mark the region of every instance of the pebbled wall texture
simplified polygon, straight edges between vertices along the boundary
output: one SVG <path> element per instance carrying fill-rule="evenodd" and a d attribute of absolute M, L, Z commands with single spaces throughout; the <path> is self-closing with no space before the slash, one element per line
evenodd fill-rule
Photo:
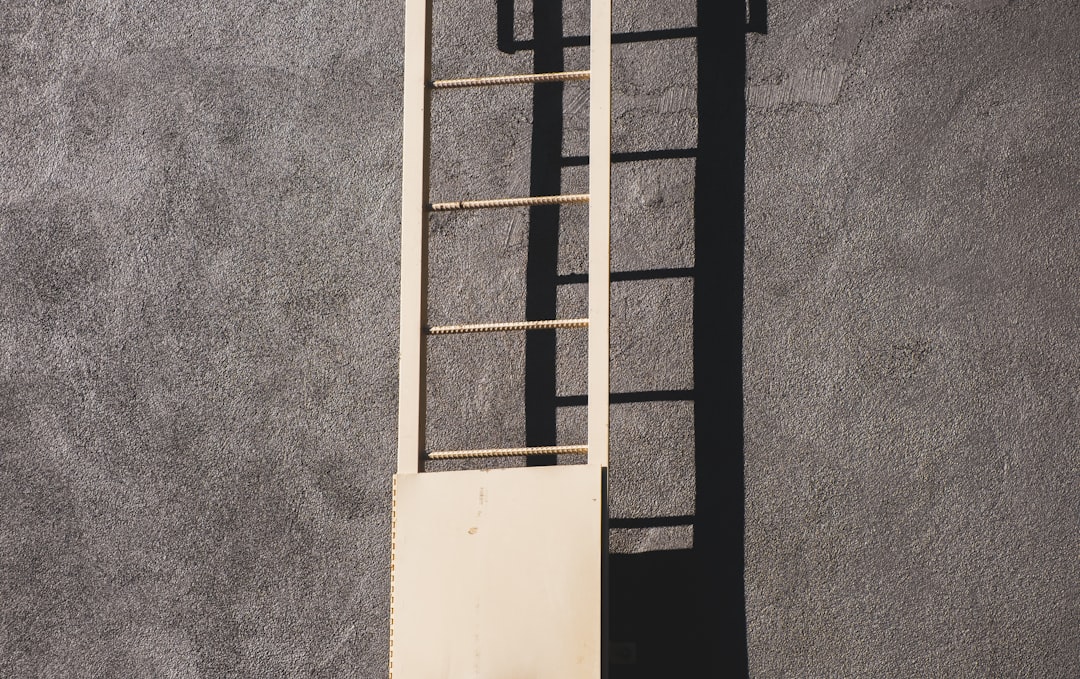
<path fill-rule="evenodd" d="M 612 679 L 665 676 L 1076 678 L 1080 673 L 1080 6 L 1072 0 L 756 0 L 619 2 L 615 4 L 611 528 Z M 403 2 L 216 0 L 5 0 L 0 7 L 0 677 L 386 677 L 388 641 L 391 476 L 395 461 Z M 431 340 L 428 442 L 433 449 L 579 442 L 584 434 L 584 335 L 565 331 Z M 431 323 L 579 316 L 585 309 L 585 211 L 575 206 L 431 218 Z M 586 187 L 587 83 L 438 93 L 434 106 L 433 200 L 583 191 Z M 435 77 L 587 68 L 587 1 L 435 0 Z"/>

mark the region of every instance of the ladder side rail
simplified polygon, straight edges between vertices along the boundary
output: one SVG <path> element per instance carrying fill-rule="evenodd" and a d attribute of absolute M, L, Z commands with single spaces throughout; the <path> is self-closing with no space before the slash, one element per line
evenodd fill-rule
<path fill-rule="evenodd" d="M 588 346 L 588 461 L 590 465 L 608 466 L 609 432 L 609 325 L 610 303 L 610 171 L 611 149 L 611 0 L 591 0 L 590 35 L 589 205 L 588 294 L 589 327 Z"/>
<path fill-rule="evenodd" d="M 431 29 L 430 25 L 432 0 L 406 0 L 404 72 L 403 88 L 401 249 L 398 453 L 397 473 L 419 473 L 424 448 L 426 408 L 426 336 L 423 329 L 427 324 L 427 256 L 428 234 L 430 99 Z"/>

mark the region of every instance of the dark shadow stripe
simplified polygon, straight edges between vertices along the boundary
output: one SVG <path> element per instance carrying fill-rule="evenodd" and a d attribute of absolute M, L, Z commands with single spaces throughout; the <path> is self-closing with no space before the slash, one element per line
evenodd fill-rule
<path fill-rule="evenodd" d="M 528 321 L 555 318 L 557 314 L 557 285 L 560 219 L 559 205 L 530 207 L 529 212 L 528 249 L 526 268 L 525 314 Z M 556 444 L 556 370 L 557 344 L 554 330 L 526 333 L 525 362 L 525 433 L 527 446 L 548 446 Z M 561 192 L 564 88 L 562 82 L 536 83 L 533 88 L 533 119 L 531 144 L 530 195 L 556 195 Z M 533 52 L 533 72 L 563 72 L 564 56 L 559 41 L 563 33 L 563 4 L 561 0 L 549 0 L 533 4 L 533 28 L 537 47 Z M 557 456 L 532 456 L 526 459 L 526 466 L 544 466 L 557 464 Z"/>
<path fill-rule="evenodd" d="M 611 272 L 610 277 L 611 282 L 618 282 L 652 280 L 687 278 L 695 276 L 695 270 L 692 266 L 655 269 Z M 556 283 L 560 285 L 573 284 L 582 284 L 588 282 L 588 275 L 584 273 L 576 273 L 556 276 Z"/>
<path fill-rule="evenodd" d="M 640 162 L 665 159 L 679 159 L 696 158 L 698 154 L 697 149 L 671 149 L 616 153 L 612 154 L 611 163 Z M 562 158 L 563 167 L 584 166 L 588 165 L 588 156 L 571 156 Z"/>
<path fill-rule="evenodd" d="M 698 141 L 699 155 L 695 170 L 695 260 L 698 264 L 694 288 L 694 383 L 698 388 L 694 417 L 696 490 L 693 549 L 696 563 L 696 644 L 699 651 L 697 676 L 742 678 L 749 677 L 744 588 L 744 426 L 742 373 L 746 124 L 745 88 L 746 76 L 746 9 L 744 4 L 697 0 L 697 24 L 702 35 L 697 43 Z"/>
<path fill-rule="evenodd" d="M 612 44 L 627 44 L 665 40 L 693 38 L 698 36 L 698 29 L 694 27 L 681 27 L 683 28 L 662 29 L 636 32 L 612 33 Z M 562 48 L 583 47 L 590 46 L 590 36 L 567 36 L 562 39 L 561 44 Z M 512 41 L 512 49 L 503 51 L 513 51 L 517 50 L 526 51 L 534 49 L 535 40 Z"/>
<path fill-rule="evenodd" d="M 609 404 L 624 404 L 650 402 L 693 401 L 695 396 L 694 389 L 679 389 L 677 390 L 661 390 L 615 393 L 609 394 Z M 587 395 L 556 396 L 555 402 L 557 407 L 575 407 L 587 405 Z"/>
<path fill-rule="evenodd" d="M 768 34 L 768 12 L 766 0 L 747 0 L 747 14 L 746 33 Z"/>
<path fill-rule="evenodd" d="M 514 0 L 500 0 L 496 3 L 497 35 L 497 46 L 500 51 L 505 53 L 512 54 L 517 50 L 517 44 L 514 38 L 514 17 L 515 13 L 514 6 Z"/>
<path fill-rule="evenodd" d="M 667 527 L 693 525 L 695 518 L 692 514 L 682 516 L 643 517 L 631 518 L 613 518 L 609 519 L 609 528 L 638 528 Z"/>

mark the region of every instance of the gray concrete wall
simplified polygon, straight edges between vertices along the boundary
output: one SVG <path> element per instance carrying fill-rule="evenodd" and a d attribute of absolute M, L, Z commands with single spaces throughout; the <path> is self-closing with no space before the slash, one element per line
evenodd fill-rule
<path fill-rule="evenodd" d="M 1079 244 L 1080 10 L 1072 0 L 859 1 L 751 0 L 749 34 L 742 8 L 665 0 L 616 4 L 612 344 L 612 635 L 619 656 L 611 677 L 1080 677 L 1080 248 Z M 390 481 L 395 450 L 402 3 L 7 0 L 0 10 L 0 677 L 382 677 L 387 660 Z M 584 423 L 583 336 L 566 332 L 432 344 L 429 442 L 437 447 L 580 441 Z M 432 219 L 432 322 L 574 315 L 584 310 L 584 213 L 575 207 Z M 434 113 L 434 199 L 582 190 L 587 133 L 584 85 L 440 93 Z M 586 0 L 545 3 L 468 0 L 436 9 L 436 76 L 578 68 L 587 64 L 586 28 Z"/>

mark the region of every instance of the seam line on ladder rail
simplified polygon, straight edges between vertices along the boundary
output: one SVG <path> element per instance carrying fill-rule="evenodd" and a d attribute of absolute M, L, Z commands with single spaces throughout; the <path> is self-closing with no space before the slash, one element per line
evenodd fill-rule
<path fill-rule="evenodd" d="M 590 71 L 586 70 L 575 71 L 495 76 L 486 76 L 450 79 L 434 80 L 430 85 L 432 89 L 444 89 L 511 84 L 521 84 L 555 82 L 580 81 L 590 79 Z"/>
<path fill-rule="evenodd" d="M 424 329 L 428 335 L 441 335 L 471 333 L 528 330 L 587 328 L 589 324 L 589 318 L 576 318 L 574 319 L 560 319 L 496 323 L 448 325 L 431 327 Z"/>

